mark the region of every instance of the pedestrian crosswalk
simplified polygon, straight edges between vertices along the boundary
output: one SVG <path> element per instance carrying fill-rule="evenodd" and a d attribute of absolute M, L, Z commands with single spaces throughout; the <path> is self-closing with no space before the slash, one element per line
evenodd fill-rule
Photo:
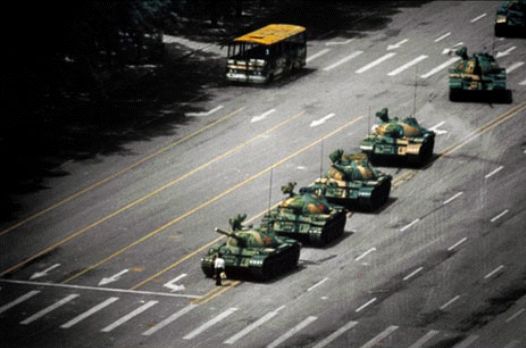
<path fill-rule="evenodd" d="M 168 327 L 174 332 L 178 332 L 182 341 L 197 341 L 201 336 L 217 338 L 215 345 L 251 346 L 249 342 L 254 339 L 269 348 L 284 347 L 295 344 L 294 340 L 306 334 L 316 338 L 309 346 L 315 348 L 338 347 L 351 342 L 361 348 L 371 348 L 387 342 L 394 342 L 392 346 L 399 346 L 396 340 L 402 337 L 409 337 L 412 341 L 403 345 L 409 348 L 420 348 L 438 343 L 453 336 L 458 337 L 456 348 L 473 348 L 482 341 L 479 335 L 464 335 L 459 333 L 397 325 L 387 325 L 383 328 L 372 325 L 366 317 L 361 324 L 359 317 L 334 325 L 331 331 L 316 334 L 315 323 L 325 321 L 322 317 L 315 313 L 293 319 L 285 319 L 286 325 L 273 325 L 276 321 L 287 315 L 286 306 L 282 305 L 269 311 L 262 312 L 260 317 L 253 317 L 253 313 L 238 307 L 232 307 L 211 311 L 206 306 L 190 303 L 170 313 L 169 308 L 175 303 L 178 308 L 180 299 L 141 300 L 134 297 L 123 299 L 116 297 L 109 297 L 90 307 L 85 305 L 86 296 L 76 293 L 68 294 L 56 299 L 54 303 L 49 303 L 49 292 L 43 297 L 44 292 L 32 290 L 4 304 L 0 303 L 0 323 L 9 319 L 10 310 L 15 313 L 26 313 L 30 314 L 19 322 L 20 327 L 29 329 L 34 322 L 45 320 L 56 323 L 60 329 L 71 329 L 91 317 L 98 317 L 93 322 L 102 324 L 97 328 L 92 325 L 82 326 L 82 330 L 93 329 L 103 333 L 109 333 L 120 327 L 128 327 L 123 331 L 125 335 L 138 335 L 137 331 L 128 328 L 138 326 L 143 327 L 139 334 L 144 337 L 149 337 Z M 26 306 L 33 309 L 43 301 L 48 305 L 31 313 L 27 310 L 14 310 Z M 166 309 L 161 311 L 166 317 L 153 316 L 157 319 L 152 321 L 152 313 L 157 307 Z M 225 322 L 245 322 L 241 328 L 235 325 L 224 325 Z M 511 347 L 519 346 L 520 341 L 513 339 L 507 344 Z M 65 309 L 68 319 L 64 320 L 64 314 L 58 315 L 59 310 Z M 194 312 L 190 321 L 180 319 Z M 71 317 L 77 309 L 80 313 Z M 51 316 L 51 311 L 57 315 Z M 143 317 L 149 311 L 149 316 Z M 113 308 L 117 304 L 120 308 Z M 394 334 L 399 332 L 399 337 Z"/>

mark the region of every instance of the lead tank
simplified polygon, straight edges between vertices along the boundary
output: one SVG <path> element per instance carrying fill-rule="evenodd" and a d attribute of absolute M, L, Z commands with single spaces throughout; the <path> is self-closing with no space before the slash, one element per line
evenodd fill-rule
<path fill-rule="evenodd" d="M 461 58 L 454 68 L 449 68 L 449 98 L 451 101 L 474 100 L 499 102 L 508 103 L 512 103 L 512 92 L 506 86 L 506 82 L 507 78 L 506 69 L 499 67 L 494 57 L 487 53 L 478 53 L 468 56 L 467 47 L 462 47 L 454 52 Z"/>
<path fill-rule="evenodd" d="M 349 208 L 354 208 L 371 211 L 375 210 L 382 206 L 388 199 L 391 187 L 392 177 L 374 168 L 365 154 L 361 153 L 345 154 L 343 150 L 339 149 L 330 154 L 332 164 L 324 177 L 317 179 L 314 183 L 313 188 L 320 194 L 326 197 L 330 202 L 342 205 Z"/>
<path fill-rule="evenodd" d="M 372 131 L 360 144 L 361 151 L 366 154 L 373 163 L 382 160 L 406 160 L 409 164 L 422 165 L 432 157 L 434 146 L 435 132 L 429 130 L 419 125 L 418 121 L 412 117 L 408 117 L 401 120 L 396 117 L 391 119 L 388 115 L 388 109 L 384 108 L 375 114 L 383 122 L 373 126 Z"/>
<path fill-rule="evenodd" d="M 267 226 L 268 230 L 281 236 L 293 238 L 300 241 L 318 245 L 324 245 L 338 238 L 343 234 L 346 221 L 346 211 L 342 206 L 331 204 L 324 197 L 317 194 L 314 189 L 305 187 L 300 189 L 299 194 L 294 192 L 295 183 L 291 182 L 281 188 L 282 192 L 289 196 L 279 203 L 277 207 L 269 211 L 263 218 L 261 224 L 263 228 Z"/>
<path fill-rule="evenodd" d="M 250 226 L 246 227 L 241 224 L 246 218 L 246 213 L 229 220 L 232 231 L 229 232 L 216 228 L 216 232 L 226 236 L 227 240 L 210 248 L 207 253 L 201 260 L 201 269 L 208 278 L 214 276 L 214 259 L 220 253 L 225 261 L 225 271 L 228 277 L 240 277 L 251 276 L 258 280 L 266 280 L 296 267 L 299 259 L 301 244 L 295 240 L 278 236 L 263 229 Z"/>

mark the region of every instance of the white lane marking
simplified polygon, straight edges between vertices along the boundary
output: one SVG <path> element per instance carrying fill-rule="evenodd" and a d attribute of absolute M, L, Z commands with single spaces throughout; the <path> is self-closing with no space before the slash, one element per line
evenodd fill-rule
<path fill-rule="evenodd" d="M 0 307 L 0 314 L 21 303 L 40 293 L 41 292 L 37 290 L 33 290 L 8 303 Z"/>
<path fill-rule="evenodd" d="M 343 64 L 356 57 L 362 54 L 364 52 L 362 51 L 356 51 L 345 57 L 323 69 L 325 71 L 329 71 L 337 67 L 342 64 Z"/>
<path fill-rule="evenodd" d="M 327 276 L 326 278 L 325 278 L 308 288 L 307 291 L 308 292 L 312 291 L 312 290 L 321 285 L 329 279 Z"/>
<path fill-rule="evenodd" d="M 418 218 L 414 220 L 410 223 L 406 225 L 400 229 L 400 232 L 403 232 L 412 226 L 420 221 L 420 218 Z"/>
<path fill-rule="evenodd" d="M 326 43 L 327 46 L 334 45 L 345 45 L 355 40 L 353 38 L 342 41 L 330 41 Z"/>
<path fill-rule="evenodd" d="M 473 23 L 481 19 L 482 18 L 484 18 L 487 14 L 488 13 L 484 13 L 470 20 L 471 23 Z"/>
<path fill-rule="evenodd" d="M 400 327 L 393 325 L 392 325 L 388 327 L 382 332 L 369 341 L 360 347 L 363 348 L 371 348 L 375 346 L 383 340 L 388 336 L 390 335 Z"/>
<path fill-rule="evenodd" d="M 451 32 L 448 32 L 435 39 L 434 42 L 438 42 L 446 38 L 451 35 Z"/>
<path fill-rule="evenodd" d="M 454 249 L 466 241 L 467 241 L 467 239 L 469 238 L 465 237 L 463 238 L 448 248 L 447 250 L 450 251 Z"/>
<path fill-rule="evenodd" d="M 275 109 L 271 109 L 258 116 L 253 116 L 250 122 L 252 123 L 260 121 L 264 119 L 269 115 L 275 112 L 277 110 Z"/>
<path fill-rule="evenodd" d="M 140 314 L 158 303 L 158 301 L 148 301 L 143 305 L 134 310 L 111 324 L 105 327 L 100 331 L 103 332 L 109 332 L 121 325 L 125 323 L 134 317 Z"/>
<path fill-rule="evenodd" d="M 409 41 L 410 40 L 406 38 L 394 44 L 390 45 L 387 46 L 387 50 L 391 50 L 399 48 L 400 46 Z"/>
<path fill-rule="evenodd" d="M 400 73 L 414 65 L 415 65 L 424 60 L 428 58 L 428 56 L 426 55 L 420 55 L 420 56 L 399 67 L 392 71 L 387 74 L 389 76 L 394 76 Z"/>
<path fill-rule="evenodd" d="M 374 67 L 391 58 L 395 56 L 397 54 L 393 52 L 390 52 L 366 65 L 359 69 L 355 71 L 358 74 L 360 74 Z"/>
<path fill-rule="evenodd" d="M 255 329 L 259 328 L 265 323 L 270 320 L 278 314 L 281 310 L 286 307 L 283 305 L 273 311 L 267 313 L 259 319 L 247 326 L 243 329 L 223 342 L 225 344 L 229 344 L 229 345 L 233 344 L 243 337 L 245 336 Z"/>
<path fill-rule="evenodd" d="M 420 348 L 426 343 L 439 333 L 439 331 L 435 330 L 430 330 L 409 347 L 407 348 Z"/>
<path fill-rule="evenodd" d="M 505 346 L 502 348 L 514 348 L 518 346 L 521 342 L 522 341 L 517 340 L 513 340 L 511 341 Z"/>
<path fill-rule="evenodd" d="M 110 277 L 106 277 L 102 278 L 100 282 L 99 281 L 98 286 L 106 285 L 107 284 L 118 281 L 121 277 L 121 276 L 125 274 L 130 270 L 127 269 L 125 269 L 115 274 Z"/>
<path fill-rule="evenodd" d="M 404 282 L 405 281 L 411 278 L 423 270 L 423 267 L 420 267 L 418 268 L 403 278 Z"/>
<path fill-rule="evenodd" d="M 526 309 L 522 308 L 519 310 L 511 316 L 504 321 L 507 323 L 508 323 L 515 319 L 516 318 L 524 312 L 525 310 Z"/>
<path fill-rule="evenodd" d="M 504 267 L 505 266 L 501 265 L 499 266 L 495 269 L 489 273 L 484 276 L 484 279 L 487 279 L 491 277 L 503 269 Z"/>
<path fill-rule="evenodd" d="M 436 67 L 432 69 L 426 73 L 420 76 L 420 77 L 425 79 L 431 76 L 447 67 L 457 61 L 461 59 L 460 57 L 453 57 Z"/>
<path fill-rule="evenodd" d="M 25 325 L 29 324 L 34 321 L 44 316 L 54 310 L 64 305 L 79 296 L 79 294 L 72 294 L 65 297 L 59 301 L 49 306 L 34 314 L 20 322 L 20 324 Z"/>
<path fill-rule="evenodd" d="M 506 73 L 510 73 L 525 64 L 524 63 L 523 61 L 519 61 L 514 63 L 507 68 L 506 69 Z"/>
<path fill-rule="evenodd" d="M 218 323 L 238 310 L 238 308 L 232 307 L 220 314 L 215 317 L 207 322 L 206 322 L 183 337 L 183 339 L 188 340 L 189 340 L 195 337 L 200 334 L 214 325 Z"/>
<path fill-rule="evenodd" d="M 307 63 L 328 53 L 331 50 L 326 48 L 327 49 L 323 49 L 316 53 L 308 57 L 307 56 L 306 63 Z"/>
<path fill-rule="evenodd" d="M 520 82 L 519 85 L 526 85 L 526 80 L 524 80 Z"/>
<path fill-rule="evenodd" d="M 309 316 L 301 322 L 281 336 L 269 344 L 268 343 L 267 348 L 274 348 L 276 347 L 291 337 L 295 334 L 303 329 L 309 325 L 316 320 L 317 320 L 317 317 L 313 316 Z"/>
<path fill-rule="evenodd" d="M 513 46 L 501 52 L 500 51 L 496 53 L 496 58 L 500 58 L 508 55 L 514 50 L 516 49 L 516 46 Z"/>
<path fill-rule="evenodd" d="M 438 308 L 441 310 L 443 310 L 456 301 L 460 298 L 460 295 L 456 295 L 456 296 L 452 298 L 452 299 L 445 303 L 441 306 Z"/>
<path fill-rule="evenodd" d="M 192 117 L 204 117 L 209 116 L 216 112 L 220 110 L 225 106 L 222 105 L 220 105 L 206 112 L 191 112 L 185 113 L 185 116 Z"/>
<path fill-rule="evenodd" d="M 31 280 L 43 277 L 48 275 L 49 272 L 58 267 L 62 264 L 58 263 L 49 267 L 42 271 L 36 272 L 29 278 Z"/>
<path fill-rule="evenodd" d="M 326 346 L 343 334 L 358 324 L 358 322 L 356 321 L 349 321 L 349 322 L 319 342 L 314 346 L 311 348 L 322 348 Z"/>
<path fill-rule="evenodd" d="M 492 223 L 496 221 L 502 217 L 503 216 L 505 215 L 510 211 L 507 209 L 505 210 L 496 216 L 494 217 L 490 220 Z"/>
<path fill-rule="evenodd" d="M 448 133 L 448 131 L 440 129 L 438 128 L 441 126 L 446 122 L 444 121 L 441 122 L 430 128 L 430 130 L 434 131 L 437 135 L 440 135 Z"/>
<path fill-rule="evenodd" d="M 503 166 L 499 166 L 499 167 L 492 171 L 486 175 L 485 176 L 486 180 L 487 179 L 492 176 L 494 175 L 503 169 Z"/>
<path fill-rule="evenodd" d="M 95 306 L 83 313 L 79 315 L 60 326 L 61 328 L 66 329 L 67 329 L 75 325 L 81 321 L 89 317 L 99 311 L 108 306 L 119 299 L 118 297 L 111 297 Z"/>
<path fill-rule="evenodd" d="M 462 190 L 461 192 L 459 192 L 454 195 L 448 199 L 443 202 L 443 205 L 445 205 L 451 202 L 459 197 L 463 194 Z"/>
<path fill-rule="evenodd" d="M 376 297 L 372 299 L 367 302 L 355 310 L 356 312 L 360 312 L 361 311 L 370 305 L 374 303 L 377 299 Z"/>
<path fill-rule="evenodd" d="M 453 54 L 456 50 L 455 48 L 464 44 L 463 42 L 458 42 L 450 48 L 447 48 L 443 49 L 442 54 L 443 55 L 449 55 Z"/>
<path fill-rule="evenodd" d="M 329 114 L 320 119 L 312 121 L 310 125 L 310 127 L 316 127 L 320 125 L 325 123 L 328 120 L 335 116 L 334 112 Z"/>
<path fill-rule="evenodd" d="M 305 170 L 308 169 L 304 166 L 298 166 L 297 169 L 300 170 Z"/>
<path fill-rule="evenodd" d="M 373 248 L 371 248 L 356 258 L 355 257 L 355 261 L 359 261 L 360 260 L 372 252 L 376 251 L 377 250 L 374 246 Z"/>
<path fill-rule="evenodd" d="M 41 282 L 28 281 L 5 279 L 0 279 L 0 282 L 7 283 L 20 284 L 42 286 L 62 288 L 73 289 L 90 290 L 103 292 L 127 293 L 132 294 L 147 295 L 169 297 L 176 297 L 194 299 L 198 299 L 203 297 L 199 295 L 183 294 L 176 294 L 160 292 L 143 291 L 101 287 L 89 286 L 78 285 L 64 284 L 51 283 Z"/>
<path fill-rule="evenodd" d="M 153 334 L 171 323 L 192 310 L 199 305 L 195 304 L 190 304 L 185 307 L 166 318 L 149 329 L 142 333 L 142 335 L 147 336 L 149 336 Z"/>
<path fill-rule="evenodd" d="M 470 335 L 465 339 L 454 346 L 453 348 L 465 348 L 471 345 L 474 341 L 478 339 L 479 336 L 475 335 Z"/>
<path fill-rule="evenodd" d="M 179 291 L 183 291 L 185 290 L 185 286 L 181 284 L 181 285 L 176 284 L 178 281 L 187 276 L 188 275 L 184 273 L 164 284 L 163 286 L 168 288 L 172 291 L 171 292 Z"/>

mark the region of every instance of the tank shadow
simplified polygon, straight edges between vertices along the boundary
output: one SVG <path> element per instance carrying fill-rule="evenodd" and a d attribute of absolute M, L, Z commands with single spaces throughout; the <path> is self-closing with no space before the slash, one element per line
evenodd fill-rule
<path fill-rule="evenodd" d="M 376 215 L 380 214 L 390 206 L 396 202 L 398 198 L 390 196 L 387 200 L 382 206 L 375 210 L 369 210 L 362 208 L 358 206 L 351 209 L 352 213 L 353 212 L 370 215 Z"/>
<path fill-rule="evenodd" d="M 490 104 L 494 103 L 503 104 L 511 104 L 513 100 L 512 90 L 506 89 L 508 90 L 494 91 L 465 91 L 461 90 L 457 91 L 453 94 L 450 94 L 449 100 L 452 102 L 465 102 Z"/>

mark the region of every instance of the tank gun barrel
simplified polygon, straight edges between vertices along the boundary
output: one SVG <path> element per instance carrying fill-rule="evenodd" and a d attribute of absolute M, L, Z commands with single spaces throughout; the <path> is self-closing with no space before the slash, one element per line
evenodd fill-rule
<path fill-rule="evenodd" d="M 228 237 L 232 237 L 236 239 L 238 239 L 234 232 L 229 232 L 221 229 L 217 227 L 215 228 L 215 232 L 216 232 L 220 234 L 224 235 Z"/>

